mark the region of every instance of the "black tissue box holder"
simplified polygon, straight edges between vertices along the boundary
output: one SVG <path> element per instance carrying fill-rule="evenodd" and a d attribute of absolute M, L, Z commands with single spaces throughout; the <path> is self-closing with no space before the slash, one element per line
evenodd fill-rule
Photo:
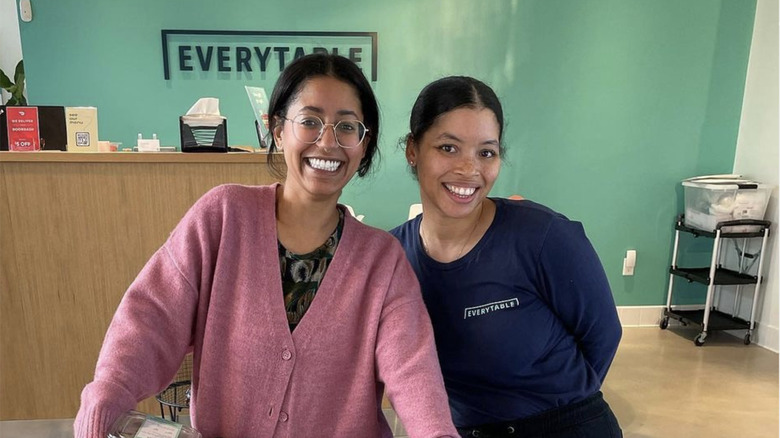
<path fill-rule="evenodd" d="M 185 124 L 181 116 L 179 119 L 180 130 L 181 146 L 181 152 L 228 152 L 227 133 L 227 119 L 223 120 L 218 126 L 197 126 Z"/>

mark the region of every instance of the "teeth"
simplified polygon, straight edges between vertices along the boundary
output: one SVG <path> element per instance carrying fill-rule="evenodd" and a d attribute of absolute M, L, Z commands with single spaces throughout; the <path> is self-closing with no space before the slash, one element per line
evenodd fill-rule
<path fill-rule="evenodd" d="M 446 188 L 452 192 L 453 193 L 460 196 L 470 196 L 475 192 L 476 188 L 459 187 L 451 185 L 446 185 Z"/>
<path fill-rule="evenodd" d="M 336 170 L 340 167 L 341 163 L 340 161 L 326 160 L 313 158 L 309 158 L 308 162 L 310 166 L 316 169 L 321 170 L 332 172 Z"/>

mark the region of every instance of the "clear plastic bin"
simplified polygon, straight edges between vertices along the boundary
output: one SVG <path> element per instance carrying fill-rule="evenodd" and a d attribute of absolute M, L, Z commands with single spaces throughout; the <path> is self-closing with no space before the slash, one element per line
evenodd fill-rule
<path fill-rule="evenodd" d="M 117 419 L 109 431 L 108 438 L 144 438 L 159 437 L 182 438 L 201 438 L 201 434 L 193 428 L 188 426 L 166 420 L 162 418 L 131 410 L 126 413 Z"/>
<path fill-rule="evenodd" d="M 691 178 L 683 181 L 685 202 L 685 226 L 706 231 L 714 231 L 719 222 L 742 219 L 752 219 L 763 220 L 771 192 L 771 187 L 752 181 L 739 178 L 735 176 L 724 176 L 720 177 L 703 177 Z M 723 227 L 722 232 L 748 232 L 757 231 L 761 226 L 745 225 L 737 226 Z"/>

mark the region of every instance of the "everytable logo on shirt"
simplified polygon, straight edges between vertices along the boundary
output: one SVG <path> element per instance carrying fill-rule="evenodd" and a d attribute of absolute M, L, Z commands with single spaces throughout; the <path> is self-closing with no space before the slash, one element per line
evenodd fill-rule
<path fill-rule="evenodd" d="M 464 311 L 464 320 L 473 317 L 482 316 L 492 312 L 516 307 L 519 305 L 519 301 L 516 297 L 508 300 L 499 301 L 478 306 L 465 308 Z"/>

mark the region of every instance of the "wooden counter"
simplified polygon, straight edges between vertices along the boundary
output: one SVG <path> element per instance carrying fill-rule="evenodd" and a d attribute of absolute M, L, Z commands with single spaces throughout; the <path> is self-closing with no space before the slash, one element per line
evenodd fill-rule
<path fill-rule="evenodd" d="M 258 153 L 126 153 L 0 152 L 0 420 L 58 418 L 73 418 L 77 412 L 81 390 L 92 378 L 97 357 L 109 322 L 124 292 L 153 252 L 158 249 L 190 206 L 210 188 L 223 183 L 266 184 L 275 181 L 266 165 L 267 155 Z M 146 400 L 140 408 L 160 415 L 159 406 Z"/>

